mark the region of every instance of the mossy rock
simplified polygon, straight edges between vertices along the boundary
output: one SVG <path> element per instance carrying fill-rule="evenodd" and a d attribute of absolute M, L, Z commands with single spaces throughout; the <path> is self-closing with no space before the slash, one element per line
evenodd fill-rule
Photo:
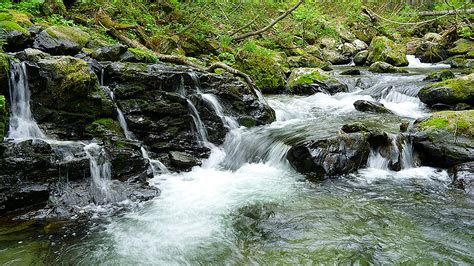
<path fill-rule="evenodd" d="M 440 104 L 453 105 L 461 103 L 472 105 L 474 104 L 474 74 L 469 75 L 453 79 L 442 81 L 428 86 L 421 89 L 418 95 L 421 101 L 430 106 L 436 104 Z"/>
<path fill-rule="evenodd" d="M 29 37 L 30 36 L 30 32 L 26 29 L 21 26 L 17 23 L 12 21 L 0 21 L 0 29 L 1 27 L 2 31 L 6 31 L 7 33 L 11 31 L 17 31 Z"/>
<path fill-rule="evenodd" d="M 115 120 L 111 118 L 101 118 L 96 120 L 85 129 L 89 132 L 88 133 L 95 137 L 107 138 L 108 137 L 113 136 L 117 136 L 124 137 L 123 131 L 118 121 Z"/>
<path fill-rule="evenodd" d="M 408 66 L 408 61 L 406 57 L 406 47 L 402 45 L 398 44 L 383 36 L 379 36 L 372 39 L 369 48 L 369 54 L 367 60 L 368 64 L 371 64 L 380 61 L 388 63 L 394 66 Z"/>
<path fill-rule="evenodd" d="M 5 88 L 1 90 L 0 89 L 0 93 L 6 93 L 6 91 L 8 88 L 10 66 L 9 57 L 7 54 L 1 53 L 0 54 L 0 87 Z"/>
<path fill-rule="evenodd" d="M 146 51 L 141 49 L 135 48 L 128 48 L 128 51 L 133 54 L 136 59 L 137 62 L 148 63 L 156 63 L 159 61 L 157 56 L 151 51 L 147 50 Z"/>
<path fill-rule="evenodd" d="M 448 50 L 449 54 L 452 55 L 459 55 L 466 54 L 470 52 L 472 53 L 474 50 L 474 41 L 473 41 L 466 39 L 459 39 L 454 43 L 454 47 Z"/>
<path fill-rule="evenodd" d="M 407 73 L 409 72 L 405 70 L 391 65 L 391 64 L 385 62 L 381 62 L 379 61 L 374 63 L 369 67 L 369 71 L 376 73 Z"/>
<path fill-rule="evenodd" d="M 21 12 L 17 10 L 7 9 L 3 9 L 5 10 L 0 10 L 0 21 L 10 21 L 20 25 L 28 27 L 33 25 L 33 24 L 30 19 L 32 15 L 28 13 Z"/>
<path fill-rule="evenodd" d="M 81 51 L 91 39 L 89 34 L 75 27 L 61 26 L 52 26 L 41 32 L 38 35 L 35 39 L 33 44 L 33 48 L 43 50 L 51 54 L 64 55 L 73 55 Z"/>
<path fill-rule="evenodd" d="M 435 71 L 429 74 L 424 80 L 424 81 L 428 81 L 437 82 L 443 81 L 455 78 L 455 77 L 454 73 L 450 70 L 449 69 L 445 69 L 443 70 Z"/>
<path fill-rule="evenodd" d="M 6 101 L 5 96 L 1 95 L 0 96 L 0 141 L 2 141 L 5 136 L 7 132 L 7 127 L 8 113 Z"/>
<path fill-rule="evenodd" d="M 31 35 L 29 31 L 25 27 L 33 25 L 29 19 L 28 15 L 12 10 L 0 10 L 0 49 L 4 49 L 7 51 L 17 51 L 23 49 L 26 45 L 30 39 Z"/>
<path fill-rule="evenodd" d="M 318 82 L 323 83 L 331 78 L 330 77 L 329 75 L 325 74 L 323 70 L 319 68 L 299 68 L 293 70 L 288 80 L 288 86 L 291 88 L 301 86 L 314 84 Z"/>
<path fill-rule="evenodd" d="M 464 57 L 466 56 L 455 56 L 449 60 L 450 66 L 453 68 L 463 68 L 461 69 L 468 68 L 474 68 L 474 59 L 469 59 Z"/>
<path fill-rule="evenodd" d="M 436 63 L 441 61 L 447 58 L 447 53 L 443 45 L 436 43 L 428 41 L 423 41 L 416 49 L 415 54 L 417 58 L 419 58 L 421 62 L 428 63 Z"/>
<path fill-rule="evenodd" d="M 236 57 L 236 67 L 240 70 L 250 75 L 254 80 L 258 88 L 260 88 L 263 93 L 274 93 L 284 88 L 285 82 L 285 71 L 276 58 L 277 55 L 272 51 L 262 47 L 256 47 L 253 51 L 241 50 Z"/>
<path fill-rule="evenodd" d="M 437 112 L 433 114 L 427 119 L 417 124 L 417 127 L 424 131 L 439 130 L 445 130 L 451 133 L 455 133 L 459 135 L 470 137 L 474 137 L 474 110 L 468 110 L 464 111 L 445 111 Z"/>
<path fill-rule="evenodd" d="M 292 68 L 302 68 L 300 67 L 309 68 L 324 68 L 328 66 L 328 64 L 320 59 L 314 56 L 309 54 L 304 54 L 306 55 L 298 56 L 292 56 L 287 58 L 289 66 Z"/>

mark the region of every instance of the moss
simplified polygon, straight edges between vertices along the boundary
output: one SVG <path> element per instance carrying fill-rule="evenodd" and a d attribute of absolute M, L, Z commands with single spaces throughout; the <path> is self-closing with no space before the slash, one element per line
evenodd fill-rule
<path fill-rule="evenodd" d="M 329 80 L 331 76 L 324 74 L 322 70 L 318 68 L 299 68 L 293 70 L 288 80 L 288 84 L 290 88 L 291 88 L 304 85 L 308 85 L 313 84 L 317 82 L 324 82 Z"/>
<path fill-rule="evenodd" d="M 236 68 L 250 75 L 254 79 L 257 86 L 259 88 L 264 92 L 274 92 L 281 88 L 283 88 L 285 83 L 285 75 L 284 70 L 276 59 L 276 54 L 270 50 L 257 46 L 255 48 L 251 47 L 248 47 L 240 51 L 237 56 Z"/>
<path fill-rule="evenodd" d="M 7 82 L 9 74 L 10 69 L 9 56 L 3 53 L 0 53 L 0 85 L 5 84 L 7 84 Z"/>
<path fill-rule="evenodd" d="M 9 21 L 14 22 L 21 25 L 28 26 L 32 26 L 33 24 L 30 20 L 31 14 L 21 12 L 17 10 L 5 9 L 4 10 L 0 10 L 0 21 Z"/>
<path fill-rule="evenodd" d="M 256 123 L 255 119 L 248 117 L 243 117 L 239 119 L 239 123 L 243 126 L 247 127 L 248 128 L 256 126 L 257 123 Z"/>
<path fill-rule="evenodd" d="M 7 130 L 7 124 L 8 112 L 7 110 L 5 96 L 1 95 L 0 96 L 0 141 L 3 140 Z"/>
<path fill-rule="evenodd" d="M 6 30 L 7 31 L 15 30 L 20 32 L 26 35 L 26 36 L 30 36 L 30 32 L 26 29 L 22 27 L 18 24 L 14 22 L 10 21 L 0 21 L 0 28 L 2 28 Z"/>
<path fill-rule="evenodd" d="M 103 137 L 113 134 L 116 135 L 123 136 L 123 131 L 118 122 L 111 118 L 101 118 L 96 120 L 93 123 L 87 127 L 87 130 L 93 134 L 91 135 L 95 135 Z"/>
<path fill-rule="evenodd" d="M 146 51 L 141 49 L 135 48 L 128 48 L 128 52 L 129 51 L 133 54 L 134 54 L 138 61 L 146 63 L 155 63 L 159 61 L 157 56 L 152 52 L 150 51 Z"/>
<path fill-rule="evenodd" d="M 454 44 L 455 46 L 447 51 L 452 55 L 456 55 L 465 54 L 471 52 L 471 55 L 474 50 L 474 41 L 469 40 L 465 39 L 458 39 Z"/>
<path fill-rule="evenodd" d="M 90 39 L 90 35 L 87 33 L 77 28 L 65 26 L 53 26 L 47 29 L 46 30 L 46 31 L 51 37 L 64 40 L 69 40 L 74 42 L 82 46 L 84 46 L 88 43 Z"/>
<path fill-rule="evenodd" d="M 469 110 L 465 111 L 446 111 L 434 113 L 431 117 L 421 122 L 417 126 L 421 129 L 426 131 L 435 130 L 445 130 L 452 133 L 456 132 L 457 134 L 472 137 L 474 137 L 474 110 Z"/>
<path fill-rule="evenodd" d="M 314 83 L 314 81 L 325 81 L 329 79 L 329 76 L 322 74 L 318 72 L 312 72 L 314 73 L 306 74 L 301 76 L 297 79 L 297 83 L 298 85 L 302 85 Z"/>
<path fill-rule="evenodd" d="M 395 66 L 405 66 L 409 64 L 406 58 L 406 48 L 402 45 L 396 43 L 390 40 L 386 37 L 379 36 L 374 38 L 371 42 L 369 48 L 369 55 L 367 59 L 369 63 L 373 63 L 379 61 L 386 62 L 391 64 Z"/>
<path fill-rule="evenodd" d="M 451 89 L 453 97 L 460 99 L 470 99 L 474 94 L 474 74 L 470 74 L 470 75 L 457 78 L 453 79 L 450 79 L 435 83 L 430 86 L 421 90 L 425 91 L 429 91 L 430 89 L 439 88 L 443 87 Z"/>

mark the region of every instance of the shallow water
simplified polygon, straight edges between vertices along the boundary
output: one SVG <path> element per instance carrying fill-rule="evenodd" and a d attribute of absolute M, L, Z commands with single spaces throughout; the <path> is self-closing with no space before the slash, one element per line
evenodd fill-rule
<path fill-rule="evenodd" d="M 410 263 L 431 264 L 438 262 L 474 264 L 474 198 L 449 187 L 450 181 L 446 171 L 427 167 L 409 167 L 399 172 L 375 168 L 363 169 L 349 176 L 313 184 L 291 169 L 284 156 L 290 145 L 308 139 L 338 134 L 343 124 L 353 121 L 363 121 L 395 134 L 401 121 L 409 121 L 428 115 L 429 111 L 414 97 L 423 84 L 423 74 L 414 72 L 408 75 L 370 75 L 366 73 L 361 77 L 340 78 L 351 86 L 351 92 L 334 95 L 317 94 L 308 97 L 292 96 L 267 96 L 268 103 L 276 110 L 277 121 L 270 125 L 253 128 L 233 128 L 222 147 L 212 147 L 212 157 L 200 167 L 196 167 L 189 173 L 158 175 L 149 182 L 162 190 L 160 197 L 117 215 L 98 218 L 80 228 L 72 229 L 67 225 L 48 231 L 48 225 L 6 227 L 0 231 L 0 263 L 95 264 L 157 264 L 164 265 L 187 264 L 261 264 L 346 263 L 375 264 Z M 382 115 L 359 113 L 351 104 L 358 99 L 379 100 L 398 115 Z"/>

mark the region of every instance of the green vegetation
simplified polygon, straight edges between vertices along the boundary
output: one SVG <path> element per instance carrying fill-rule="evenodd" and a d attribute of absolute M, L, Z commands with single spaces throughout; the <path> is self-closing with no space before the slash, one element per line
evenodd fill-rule
<path fill-rule="evenodd" d="M 148 50 L 144 50 L 136 48 L 129 48 L 128 51 L 135 55 L 135 56 L 139 62 L 150 63 L 155 63 L 159 61 L 157 56 L 152 52 Z"/>
<path fill-rule="evenodd" d="M 7 109 L 5 97 L 2 95 L 0 95 L 0 141 L 3 140 L 4 137 L 7 132 L 7 125 L 8 111 Z"/>
<path fill-rule="evenodd" d="M 417 125 L 423 130 L 446 130 L 452 133 L 456 132 L 459 135 L 465 135 L 470 137 L 474 137 L 474 110 L 470 110 L 466 111 L 446 111 L 434 113 L 431 117 L 425 120 Z"/>

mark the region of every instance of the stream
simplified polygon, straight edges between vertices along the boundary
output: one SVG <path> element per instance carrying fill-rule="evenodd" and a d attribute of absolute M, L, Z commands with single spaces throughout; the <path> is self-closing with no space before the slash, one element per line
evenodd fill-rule
<path fill-rule="evenodd" d="M 47 226 L 32 226 L 20 223 L 13 227 L 0 227 L 0 264 L 77 264 L 84 265 L 107 264 L 175 265 L 188 264 L 308 264 L 316 262 L 324 264 L 380 264 L 407 263 L 432 264 L 438 262 L 461 264 L 474 264 L 474 197 L 449 187 L 451 180 L 445 170 L 415 166 L 409 146 L 404 151 L 405 165 L 400 172 L 392 171 L 373 154 L 368 167 L 346 177 L 314 183 L 292 169 L 286 159 L 286 153 L 292 143 L 338 134 L 342 125 L 356 121 L 376 126 L 390 133 L 397 133 L 401 122 L 426 117 L 430 112 L 416 97 L 418 90 L 425 84 L 422 80 L 433 68 L 444 66 L 421 64 L 410 57 L 409 74 L 374 74 L 362 69 L 362 76 L 339 76 L 347 67 L 336 68 L 332 73 L 349 86 L 349 92 L 330 95 L 319 93 L 309 96 L 274 95 L 265 98 L 276 113 L 277 120 L 269 125 L 251 128 L 239 127 L 233 118 L 226 116 L 215 95 L 202 95 L 230 130 L 223 145 L 217 146 L 208 142 L 198 113 L 189 100 L 189 105 L 201 142 L 211 149 L 211 155 L 202 165 L 184 173 L 172 173 L 162 170 L 149 182 L 162 190 L 159 197 L 113 216 L 102 215 L 82 225 L 54 224 Z M 356 111 L 352 103 L 359 99 L 379 101 L 396 114 L 369 114 Z M 93 166 L 95 153 L 100 154 L 101 150 L 96 144 L 88 144 L 85 148 Z M 18 122 L 19 127 L 26 128 L 35 136 L 41 136 L 36 127 Z M 101 173 L 109 174 L 108 164 L 102 164 Z"/>

